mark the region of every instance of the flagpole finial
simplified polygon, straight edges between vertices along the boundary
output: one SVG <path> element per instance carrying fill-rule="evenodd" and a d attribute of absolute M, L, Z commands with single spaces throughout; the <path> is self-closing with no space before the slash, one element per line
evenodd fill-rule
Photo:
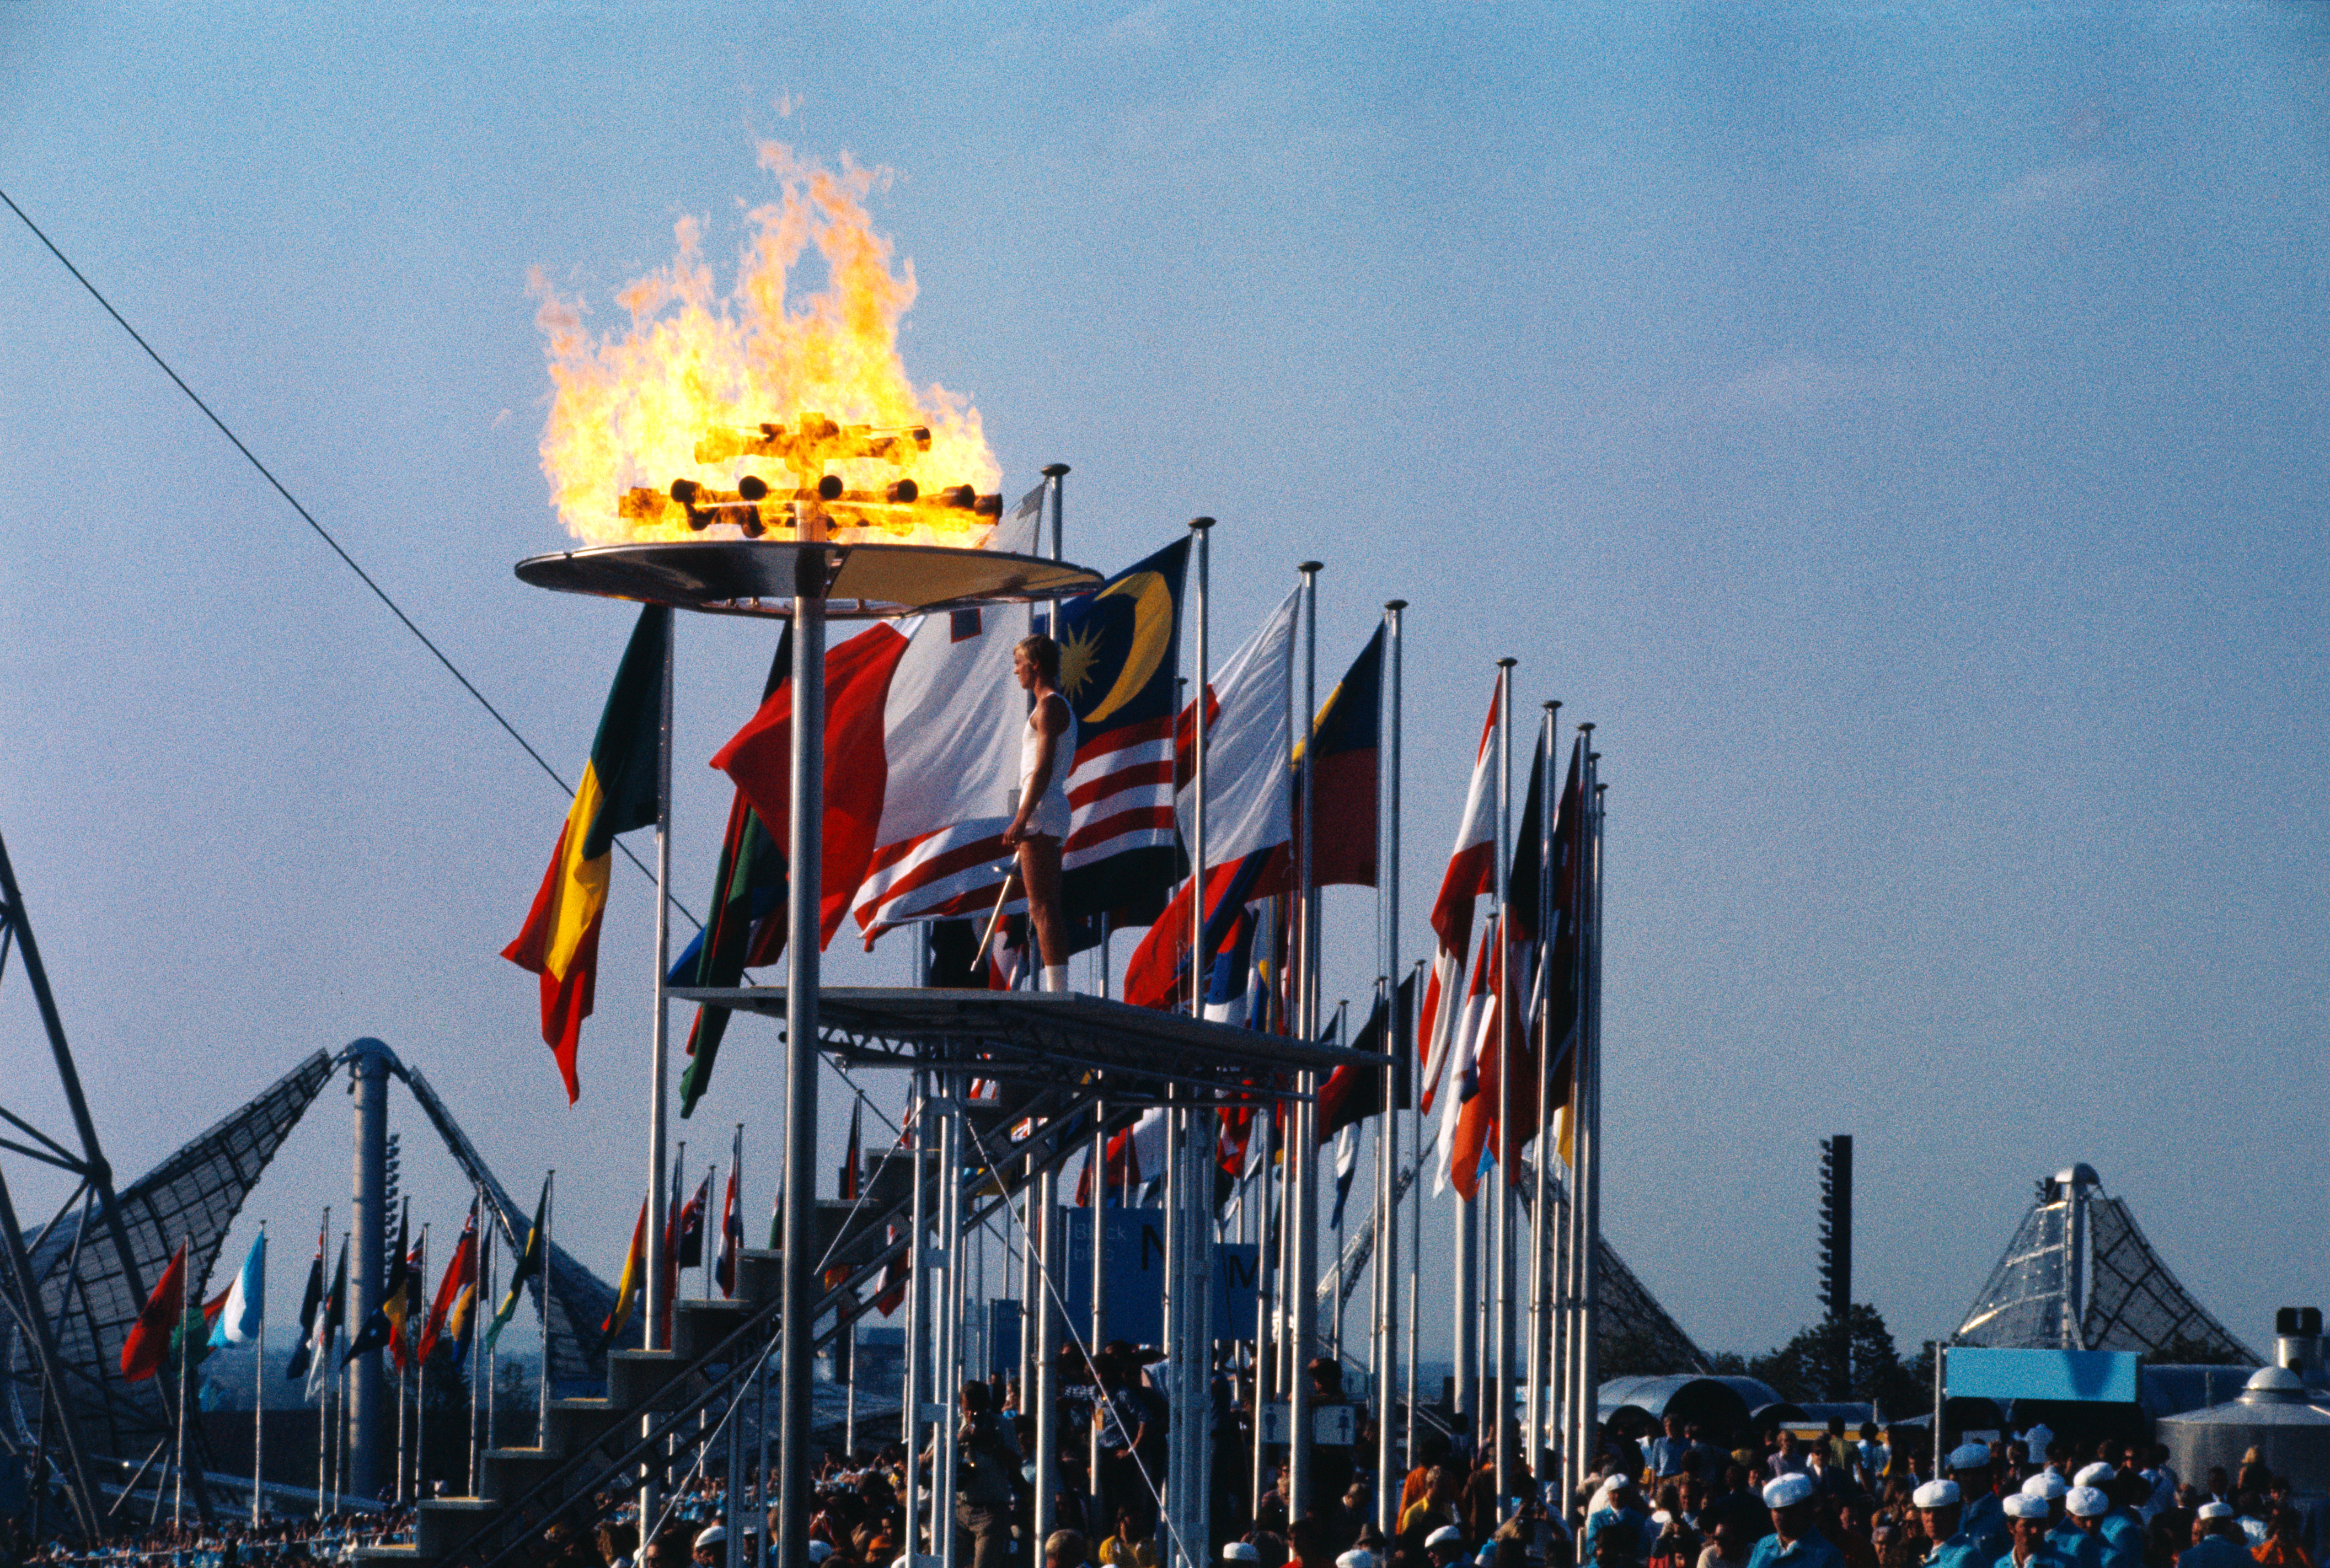
<path fill-rule="evenodd" d="M 1298 571 L 1306 575 L 1317 573 L 1324 569 L 1324 563 L 1317 561 L 1305 561 L 1298 563 Z"/>
<path fill-rule="evenodd" d="M 1558 715 L 1562 704 L 1558 699 L 1546 700 L 1541 704 L 1542 709 L 1549 713 Z"/>
<path fill-rule="evenodd" d="M 1072 471 L 1069 465 L 1063 463 L 1054 463 L 1046 466 L 1040 469 L 1041 475 L 1047 478 L 1056 478 L 1065 476 Z"/>
<path fill-rule="evenodd" d="M 1409 601 L 1402 599 L 1396 599 L 1386 601 L 1383 607 L 1386 610 L 1395 612 L 1403 610 L 1408 607 Z"/>
<path fill-rule="evenodd" d="M 1201 532 L 1208 530 L 1217 524 L 1213 517 L 1201 515 L 1191 520 L 1189 526 L 1192 532 Z"/>
<path fill-rule="evenodd" d="M 1581 734 L 1590 736 L 1596 726 L 1593 723 L 1589 722 L 1580 723 L 1577 727 Z"/>
<path fill-rule="evenodd" d="M 1500 658 L 1496 662 L 1500 668 L 1510 669 L 1517 666 L 1518 658 L 1508 656 Z"/>

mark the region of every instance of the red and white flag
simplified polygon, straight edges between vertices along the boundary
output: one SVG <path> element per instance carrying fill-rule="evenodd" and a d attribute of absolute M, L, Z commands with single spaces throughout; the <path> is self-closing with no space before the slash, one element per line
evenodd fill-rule
<path fill-rule="evenodd" d="M 1292 839 L 1289 781 L 1293 759 L 1287 723 L 1299 590 L 1290 593 L 1208 684 L 1205 741 L 1208 927 L 1217 949 L 1234 927 L 1237 905 L 1283 891 L 1285 855 L 1263 858 Z M 1170 1008 L 1187 998 L 1194 878 L 1181 886 L 1140 943 L 1128 965 L 1124 996 L 1134 1006 Z M 1183 767 L 1179 805 L 1185 840 L 1193 829 L 1195 794 L 1190 768 Z M 1179 728 L 1193 738 L 1194 703 L 1183 710 Z"/>
<path fill-rule="evenodd" d="M 1477 1119 L 1485 1110 L 1492 1113 L 1494 1101 L 1482 1102 L 1484 1065 L 1493 1071 L 1493 1062 L 1484 1063 L 1484 1052 L 1493 1053 L 1495 1018 L 1493 988 L 1492 924 L 1482 933 L 1473 958 L 1470 981 L 1459 1006 L 1450 1007 L 1450 1038 L 1438 1105 L 1437 1148 L 1449 1155 L 1435 1172 L 1435 1194 L 1444 1193 L 1463 1155 L 1460 1145 L 1468 1132 L 1477 1130 Z M 1477 1167 L 1481 1142 L 1471 1144 L 1470 1156 Z M 1470 1196 L 1470 1175 L 1458 1182 Z"/>
<path fill-rule="evenodd" d="M 1463 1007 L 1456 1004 L 1478 897 L 1491 891 L 1495 877 L 1496 796 L 1493 741 L 1498 710 L 1497 695 L 1492 691 L 1454 846 L 1429 918 L 1437 941 L 1423 1007 L 1417 1044 L 1423 1059 L 1419 1110 L 1433 1110 L 1446 1082 L 1452 1046 L 1458 1041 Z"/>
<path fill-rule="evenodd" d="M 865 925 L 907 886 L 932 874 L 933 858 L 968 847 L 973 863 L 999 859 L 1026 702 L 1010 675 L 1010 653 L 1024 618 L 991 609 L 943 613 L 875 626 L 829 650 L 826 667 L 827 714 L 820 941 L 828 944 L 853 907 Z M 787 682 L 713 759 L 781 837 L 788 802 L 791 688 Z"/>

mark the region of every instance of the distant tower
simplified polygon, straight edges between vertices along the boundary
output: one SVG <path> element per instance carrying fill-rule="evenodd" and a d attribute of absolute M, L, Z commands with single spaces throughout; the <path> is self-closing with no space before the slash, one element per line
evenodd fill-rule
<path fill-rule="evenodd" d="M 1828 1396 L 1834 1401 L 1849 1397 L 1851 1381 L 1849 1319 L 1852 1298 L 1852 1138 L 1846 1134 L 1822 1139 L 1819 1276 L 1822 1281 L 1821 1299 L 1828 1321 L 1835 1331 L 1834 1360 L 1828 1374 Z"/>

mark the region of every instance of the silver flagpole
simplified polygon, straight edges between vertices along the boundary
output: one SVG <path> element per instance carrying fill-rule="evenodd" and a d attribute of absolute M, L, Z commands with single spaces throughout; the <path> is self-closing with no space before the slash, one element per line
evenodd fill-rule
<path fill-rule="evenodd" d="M 1289 1524 L 1310 1516 L 1315 1468 L 1314 1398 L 1307 1366 L 1317 1344 L 1318 1221 L 1316 1073 L 1305 1072 L 1297 1078 L 1303 1097 L 1295 1107 L 1296 1137 L 1292 1138 L 1294 1264 L 1291 1286 L 1293 1356 L 1290 1364 Z M 1318 953 L 1319 906 L 1313 848 L 1317 577 L 1323 564 L 1310 560 L 1300 563 L 1303 615 L 1303 696 L 1301 713 L 1302 755 L 1299 774 L 1299 964 L 1296 969 L 1301 1039 L 1312 1042 L 1320 1032 Z"/>
<path fill-rule="evenodd" d="M 785 1107 L 781 1322 L 794 1331 L 780 1336 L 780 1437 L 775 1568 L 810 1568 L 808 1529 L 811 1514 L 812 1342 L 808 1327 L 816 1293 L 815 1183 L 820 911 L 819 904 L 823 804 L 825 619 L 829 562 L 821 516 L 807 508 L 799 520 L 800 538 L 810 546 L 796 553 L 793 605 L 793 722 L 791 727 Z"/>
<path fill-rule="evenodd" d="M 327 1490 L 328 1450 L 330 1426 L 331 1390 L 328 1379 L 318 1393 L 317 1412 L 318 1419 L 317 1517 L 322 1517 L 325 1496 Z M 324 1290 L 317 1302 L 317 1322 L 328 1322 L 330 1276 L 318 1275 Z M 328 1269 L 330 1206 L 326 1204 L 323 1214 L 320 1258 Z M 314 1325 L 309 1325 L 306 1331 L 311 1356 L 321 1353 L 313 1345 Z M 313 1382 L 313 1368 L 308 1377 Z"/>
<path fill-rule="evenodd" d="M 1094 1504 L 1089 1521 L 1097 1525 L 1104 1505 L 1101 1475 L 1103 1453 L 1101 1414 L 1106 1395 L 1092 1368 L 1106 1342 L 1105 1274 L 1104 1251 L 1107 1195 L 1105 1105 L 1095 1100 L 1089 1157 L 1091 1204 L 1090 1314 L 1087 1345 L 1090 1362 L 1082 1374 L 1092 1378 L 1093 1395 L 1087 1424 L 1087 1488 Z"/>
<path fill-rule="evenodd" d="M 1572 1496 L 1582 1487 L 1594 1457 L 1593 1427 L 1596 1412 L 1587 1360 L 1586 1274 L 1594 1247 L 1586 1195 L 1593 1137 L 1590 1102 L 1591 1043 L 1587 1028 L 1585 992 L 1588 980 L 1587 946 L 1590 940 L 1590 873 L 1593 824 L 1592 768 L 1590 755 L 1581 761 L 1581 818 L 1577 863 L 1570 870 L 1573 880 L 1572 909 L 1580 927 L 1572 962 L 1574 1014 L 1568 1022 L 1574 1032 L 1572 1104 L 1573 1142 L 1569 1213 L 1568 1391 L 1568 1481 Z M 1582 723 L 1577 728 L 1581 748 L 1590 753 L 1593 724 Z"/>
<path fill-rule="evenodd" d="M 1203 1018 L 1208 965 L 1204 962 L 1203 936 L 1207 917 L 1207 777 L 1206 713 L 1209 689 L 1209 544 L 1214 518 L 1200 516 L 1189 524 L 1196 536 L 1197 592 L 1195 596 L 1196 669 L 1192 714 L 1191 818 L 1190 843 L 1192 893 L 1190 960 L 1190 1010 L 1193 1018 Z M 1177 1200 L 1187 1182 L 1175 1180 L 1180 1158 L 1186 1154 L 1186 1123 L 1177 1106 L 1167 1110 L 1167 1255 L 1179 1263 L 1185 1261 L 1173 1249 L 1184 1238 Z M 1188 1352 L 1184 1322 L 1187 1291 L 1185 1280 L 1172 1280 L 1166 1302 L 1166 1345 L 1179 1369 Z M 1165 1500 L 1177 1532 L 1187 1531 L 1188 1515 L 1180 1504 L 1188 1463 L 1170 1463 Z M 1187 1568 L 1206 1568 L 1202 1561 L 1192 1563 L 1185 1535 L 1177 1535 L 1178 1559 Z M 1177 1456 L 1186 1449 L 1186 1431 L 1172 1445 Z"/>
<path fill-rule="evenodd" d="M 1047 1167 L 1037 1182 L 1038 1277 L 1032 1323 L 1028 1327 L 1036 1352 L 1032 1392 L 1037 1447 L 1032 1539 L 1038 1544 L 1047 1540 L 1055 1528 L 1057 1489 L 1057 1336 L 1054 1331 L 1051 1308 L 1053 1281 L 1059 1277 L 1056 1171 Z M 1030 1393 L 1029 1385 L 1023 1384 L 1023 1399 Z"/>
<path fill-rule="evenodd" d="M 1549 1162 L 1555 1152 L 1550 1091 L 1553 1043 L 1547 1005 L 1549 995 L 1548 981 L 1555 938 L 1551 924 L 1550 874 L 1559 785 L 1554 772 L 1554 748 L 1559 702 L 1546 702 L 1539 742 L 1539 805 L 1537 887 L 1529 891 L 1536 900 L 1539 953 L 1527 1016 L 1535 1020 L 1538 1033 L 1535 1131 L 1530 1242 L 1525 1455 L 1532 1478 L 1541 1485 L 1548 1476 L 1544 1464 L 1549 1312 L 1547 1298 L 1548 1255 L 1555 1233 L 1549 1217 L 1550 1189 Z"/>
<path fill-rule="evenodd" d="M 662 1249 L 668 1202 L 666 1171 L 668 1129 L 669 1003 L 666 978 L 669 968 L 672 812 L 671 765 L 674 723 L 675 623 L 668 631 L 659 706 L 656 846 L 657 893 L 653 943 L 654 969 L 651 1014 L 647 1206 L 650 1217 L 641 1302 L 644 1318 L 641 1347 L 651 1350 L 667 1348 L 664 1328 L 670 1308 L 662 1265 Z M 638 1501 L 642 1531 L 649 1529 L 658 1513 L 657 1470 L 651 1462 L 641 1466 Z M 652 1424 L 652 1416 L 641 1415 L 641 1434 Z M 489 1431 L 486 1447 L 493 1447 Z"/>
<path fill-rule="evenodd" d="M 761 1564 L 748 1564 L 744 1555 L 744 1501 L 742 1431 L 741 1414 L 747 1387 L 759 1382 L 757 1364 L 750 1384 L 742 1376 L 732 1377 L 727 1419 L 728 1444 L 726 1458 L 726 1538 L 725 1568 L 762 1568 Z M 735 1123 L 732 1147 L 731 1187 L 735 1190 L 740 1224 L 743 1201 L 741 1177 L 744 1123 Z M 720 1217 L 721 1246 L 725 1254 L 733 1242 L 727 1229 L 728 1208 L 724 1197 Z M 729 1255 L 730 1288 L 741 1283 L 741 1261 Z M 854 1329 L 845 1331 L 846 1336 L 854 1336 Z"/>
<path fill-rule="evenodd" d="M 1512 672 L 1517 660 L 1499 660 L 1497 865 L 1493 878 L 1495 949 L 1491 968 L 1497 980 L 1498 1071 L 1494 1203 L 1492 1206 L 1495 1343 L 1488 1434 L 1492 1445 L 1499 1515 L 1515 1491 L 1516 1475 L 1512 1438 L 1512 1409 L 1515 1338 L 1512 1161 L 1518 1146 L 1511 1134 L 1515 1124 L 1513 994 L 1511 973 L 1510 877 L 1512 862 Z"/>
<path fill-rule="evenodd" d="M 1262 1143 L 1260 1164 L 1253 1183 L 1256 1242 L 1255 1347 L 1252 1369 L 1253 1382 L 1254 1438 L 1251 1464 L 1249 1513 L 1258 1515 L 1265 1485 L 1265 1412 L 1274 1394 L 1274 1358 L 1271 1347 L 1274 1244 L 1271 1200 L 1277 1115 L 1276 1104 L 1266 1101 L 1257 1107 Z"/>
<path fill-rule="evenodd" d="M 1580 1329 L 1583 1412 L 1588 1449 L 1594 1446 L 1598 1412 L 1600 1301 L 1598 1258 L 1600 1233 L 1601 1087 L 1602 1072 L 1600 1025 L 1601 946 L 1604 851 L 1605 788 L 1599 780 L 1598 757 L 1589 747 L 1587 763 L 1592 788 L 1585 792 L 1589 812 L 1585 824 L 1590 834 L 1587 905 L 1591 921 L 1584 929 L 1586 987 L 1585 995 L 1587 1095 L 1586 1122 L 1588 1136 L 1583 1188 L 1583 1297 Z"/>
<path fill-rule="evenodd" d="M 547 1413 L 553 1364 L 552 1341 L 552 1240 L 554 1233 L 553 1213 L 554 1205 L 554 1169 L 546 1172 L 543 1204 L 543 1253 L 536 1282 L 541 1312 L 543 1340 L 541 1366 L 538 1379 L 537 1445 L 547 1450 Z"/>
<path fill-rule="evenodd" d="M 1386 680 L 1381 714 L 1385 758 L 1380 810 L 1382 858 L 1377 874 L 1383 946 L 1378 966 L 1386 986 L 1383 1045 L 1388 1062 L 1382 1083 L 1382 1116 L 1378 1142 L 1378 1223 L 1375 1250 L 1376 1346 L 1374 1352 L 1378 1415 L 1378 1526 L 1388 1542 L 1395 1532 L 1400 1485 L 1395 1464 L 1394 1425 L 1399 1253 L 1397 1234 L 1398 1090 L 1409 1068 L 1404 1047 L 1407 1031 L 1397 1024 L 1401 963 L 1399 932 L 1401 675 L 1399 634 L 1404 600 L 1394 600 L 1384 605 Z"/>
<path fill-rule="evenodd" d="M 255 1528 L 260 1522 L 260 1490 L 263 1462 L 264 1368 L 265 1337 L 264 1290 L 262 1279 L 260 1320 L 255 1338 L 256 1358 L 254 1372 L 254 1447 L 252 1474 L 252 1524 Z M 266 1221 L 262 1219 L 260 1226 L 262 1249 L 266 1232 Z"/>
<path fill-rule="evenodd" d="M 929 1246 L 926 1189 L 929 1173 L 927 1147 L 930 1110 L 925 1072 L 918 1067 L 913 1073 L 910 1129 L 913 1186 L 911 1191 L 905 1337 L 901 1421 L 905 1459 L 903 1552 L 911 1562 L 920 1554 L 921 1426 L 924 1384 L 928 1261 L 934 1251 Z"/>
<path fill-rule="evenodd" d="M 939 1327 L 940 1349 L 936 1359 L 937 1383 L 932 1413 L 939 1424 L 940 1444 L 933 1483 L 933 1528 L 942 1544 L 937 1554 L 943 1568 L 957 1568 L 959 1557 L 956 1528 L 960 1439 L 954 1407 L 961 1382 L 962 1292 L 962 1168 L 965 1159 L 961 1104 L 965 1083 L 960 1072 L 945 1073 L 944 1108 L 942 1118 L 942 1227 L 944 1266 Z"/>
<path fill-rule="evenodd" d="M 1210 681 L 1208 637 L 1209 539 L 1215 519 L 1200 516 L 1189 524 L 1195 536 L 1196 591 L 1193 602 L 1195 623 L 1195 694 L 1190 708 L 1192 725 L 1190 844 L 1192 897 L 1190 950 L 1191 1016 L 1202 1019 L 1206 980 L 1201 949 L 1206 916 L 1206 795 L 1207 791 L 1206 711 Z"/>
<path fill-rule="evenodd" d="M 1165 1123 L 1163 1198 L 1164 1258 L 1168 1266 L 1162 1283 L 1162 1341 L 1170 1374 L 1177 1380 L 1182 1370 L 1186 1258 L 1182 1250 L 1187 1234 L 1181 1210 L 1185 1183 L 1183 1178 L 1182 1114 L 1178 1103 L 1179 1089 L 1169 1085 Z M 1186 1518 L 1181 1504 L 1187 1467 L 1182 1463 L 1187 1422 L 1169 1425 L 1162 1506 L 1166 1554 L 1176 1568 L 1189 1568 L 1189 1554 L 1184 1550 Z M 1174 1408 L 1179 1408 L 1177 1387 L 1168 1393 Z"/>
<path fill-rule="evenodd" d="M 490 1219 L 483 1219 L 483 1200 L 481 1188 L 476 1195 L 482 1222 L 477 1231 L 478 1251 L 471 1261 L 471 1299 L 468 1314 L 470 1373 L 470 1406 L 469 1426 L 469 1463 L 467 1496 L 477 1497 L 479 1439 L 480 1382 L 485 1381 L 485 1359 L 478 1317 L 485 1303 L 488 1277 L 486 1261 L 491 1250 L 494 1227 Z"/>
<path fill-rule="evenodd" d="M 1420 1341 L 1420 1283 L 1421 1231 L 1425 1195 L 1422 1184 L 1426 1147 L 1420 1111 L 1414 1111 L 1416 1150 L 1409 1205 L 1409 1240 L 1406 1286 L 1407 1304 L 1406 1355 L 1404 1358 L 1407 1408 L 1403 1427 L 1403 1459 L 1413 1469 L 1417 1459 L 1416 1437 Z M 1412 966 L 1419 992 L 1424 985 L 1425 961 L 1419 959 Z M 1407 1012 L 1409 1034 L 1413 1041 L 1416 1012 Z M 1415 1066 L 1413 1048 L 1406 1069 L 1412 1076 Z"/>

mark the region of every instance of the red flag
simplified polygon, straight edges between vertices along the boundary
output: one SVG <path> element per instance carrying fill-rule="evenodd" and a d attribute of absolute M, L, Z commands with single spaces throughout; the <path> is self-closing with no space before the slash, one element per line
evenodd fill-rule
<path fill-rule="evenodd" d="M 121 1371 L 126 1381 L 137 1382 L 154 1377 L 167 1363 L 172 1336 L 185 1317 L 186 1248 L 181 1243 L 126 1337 L 121 1353 Z"/>
<path fill-rule="evenodd" d="M 744 1225 L 741 1210 L 737 1163 L 732 1161 L 724 1203 L 721 1243 L 714 1273 L 725 1298 L 733 1298 L 734 1294 L 738 1257 L 744 1246 Z"/>
<path fill-rule="evenodd" d="M 477 1259 L 478 1212 L 473 1204 L 420 1336 L 417 1349 L 417 1360 L 425 1366 L 440 1337 L 443 1335 L 450 1315 L 464 1289 L 473 1287 Z"/>
<path fill-rule="evenodd" d="M 1428 983 L 1416 1047 L 1423 1055 L 1419 1109 L 1429 1111 L 1436 1106 L 1465 1004 L 1458 994 L 1471 938 L 1476 898 L 1494 886 L 1496 838 L 1493 741 L 1499 705 L 1493 694 L 1476 754 L 1462 823 L 1430 918 L 1436 938 L 1435 959 Z"/>

